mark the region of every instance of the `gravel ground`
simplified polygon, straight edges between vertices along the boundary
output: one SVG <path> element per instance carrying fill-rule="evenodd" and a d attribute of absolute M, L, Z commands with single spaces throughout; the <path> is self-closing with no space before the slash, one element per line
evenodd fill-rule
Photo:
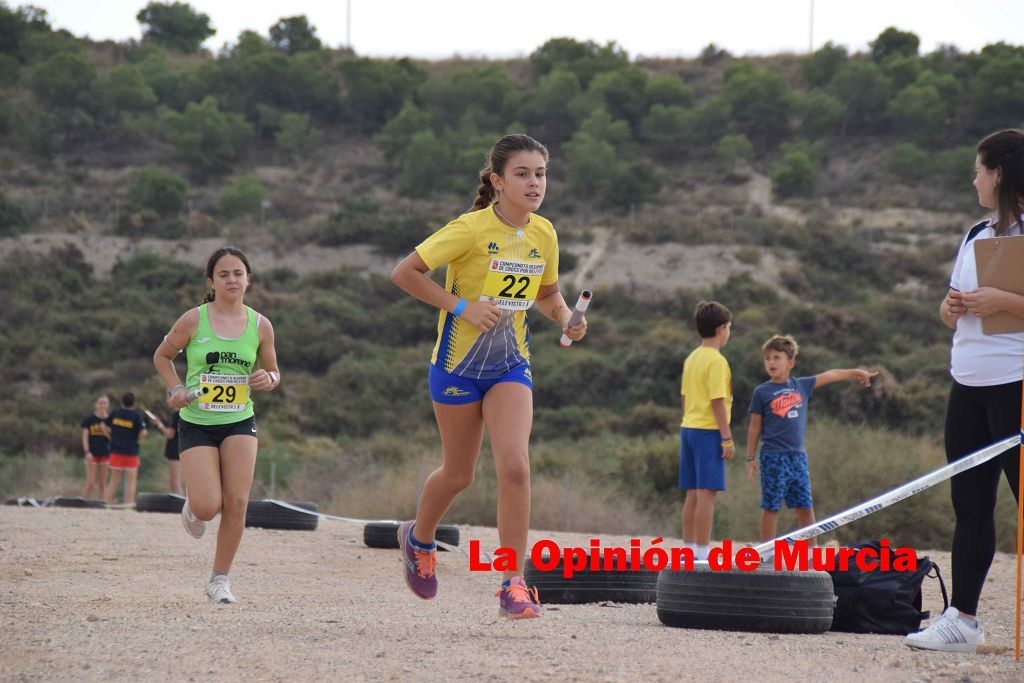
<path fill-rule="evenodd" d="M 564 681 L 675 680 L 961 681 L 1024 680 L 1024 666 L 1013 661 L 1013 593 L 1015 562 L 1012 555 L 998 554 L 981 606 L 991 651 L 984 654 L 919 653 L 906 648 L 897 637 L 829 633 L 822 635 L 781 635 L 674 629 L 660 625 L 653 605 L 547 606 L 541 619 L 507 623 L 497 617 L 496 577 L 469 572 L 467 559 L 455 553 L 439 554 L 440 592 L 435 602 L 420 602 L 404 586 L 398 552 L 363 547 L 361 526 L 323 520 L 316 532 L 247 530 L 231 578 L 238 605 L 214 606 L 201 593 L 212 559 L 215 527 L 197 542 L 185 534 L 176 515 L 107 510 L 0 508 L 0 680 L 289 680 L 556 680 Z M 462 529 L 463 544 L 476 537 L 486 549 L 498 542 L 493 528 Z M 550 537 L 562 544 L 584 545 L 589 537 L 579 534 L 534 532 L 532 540 Z M 925 609 L 942 609 L 937 583 L 928 581 L 925 593 Z M 928 552 L 948 577 L 949 553 Z M 604 537 L 604 545 L 628 542 L 622 537 Z"/>

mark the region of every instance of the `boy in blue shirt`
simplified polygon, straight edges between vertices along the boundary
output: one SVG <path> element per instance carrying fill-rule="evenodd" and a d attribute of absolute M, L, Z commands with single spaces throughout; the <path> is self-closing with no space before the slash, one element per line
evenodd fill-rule
<path fill-rule="evenodd" d="M 749 409 L 751 415 L 747 443 L 747 479 L 753 483 L 753 474 L 759 471 L 756 456 L 758 441 L 762 443 L 760 474 L 762 491 L 760 533 L 762 542 L 770 541 L 776 537 L 777 519 L 782 500 L 796 513 L 799 529 L 815 522 L 813 510 L 805 441 L 809 401 L 814 389 L 839 381 L 856 381 L 865 387 L 870 386 L 870 380 L 879 373 L 860 369 L 833 369 L 814 376 L 791 378 L 790 373 L 795 366 L 799 347 L 794 337 L 776 335 L 763 344 L 764 364 L 770 380 L 754 389 Z"/>

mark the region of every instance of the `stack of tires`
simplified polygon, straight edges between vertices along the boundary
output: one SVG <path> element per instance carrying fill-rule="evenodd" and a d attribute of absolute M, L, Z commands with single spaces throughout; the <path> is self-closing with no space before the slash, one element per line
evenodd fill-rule
<path fill-rule="evenodd" d="M 386 549 L 397 549 L 399 546 L 397 534 L 401 523 L 395 521 L 373 522 L 364 525 L 364 542 L 367 547 Z M 451 525 L 438 525 L 435 537 L 436 541 L 453 546 L 458 546 L 460 541 L 460 533 L 458 527 Z M 439 545 L 438 549 L 443 552 L 447 549 Z"/>
<path fill-rule="evenodd" d="M 280 505 L 275 500 L 261 500 L 249 501 L 246 514 L 246 527 L 285 530 L 316 530 L 319 519 L 318 515 L 305 513 Z M 135 509 L 140 512 L 151 512 L 180 514 L 186 498 L 178 494 L 145 492 L 137 495 Z M 313 512 L 318 512 L 318 505 L 313 502 L 302 502 L 284 501 L 289 505 Z"/>
<path fill-rule="evenodd" d="M 559 559 L 557 565 L 552 568 L 539 569 L 531 560 L 527 560 L 523 578 L 529 586 L 537 588 L 541 603 L 566 604 L 582 604 L 606 602 L 639 604 L 655 602 L 658 573 L 639 567 L 634 567 L 626 563 L 624 567 L 616 567 L 609 558 L 609 570 L 604 570 L 607 550 L 596 559 L 599 570 L 590 570 L 592 555 L 588 555 L 586 568 L 574 571 L 569 579 L 564 576 L 564 558 Z"/>
<path fill-rule="evenodd" d="M 823 633 L 831 627 L 835 599 L 831 577 L 827 572 L 811 571 L 775 571 L 771 568 L 760 568 L 754 571 L 711 571 L 706 563 L 696 564 L 693 571 L 662 570 L 657 581 L 657 616 L 663 624 L 675 627 L 781 633 Z"/>

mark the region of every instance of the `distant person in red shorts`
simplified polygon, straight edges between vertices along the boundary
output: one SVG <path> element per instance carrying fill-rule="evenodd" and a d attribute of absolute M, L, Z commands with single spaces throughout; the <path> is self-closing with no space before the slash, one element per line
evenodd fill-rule
<path fill-rule="evenodd" d="M 125 472 L 125 503 L 133 504 L 135 500 L 139 462 L 139 441 L 147 436 L 147 427 L 143 415 L 134 409 L 135 397 L 132 392 L 126 392 L 121 398 L 121 407 L 111 413 L 109 420 L 111 432 L 110 481 L 105 490 L 105 500 L 111 503 L 120 484 L 121 472 Z"/>

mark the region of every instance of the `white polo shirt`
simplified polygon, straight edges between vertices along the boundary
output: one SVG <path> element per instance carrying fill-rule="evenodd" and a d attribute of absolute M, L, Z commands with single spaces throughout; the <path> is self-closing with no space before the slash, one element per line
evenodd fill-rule
<path fill-rule="evenodd" d="M 1024 333 L 985 335 L 982 330 L 982 319 L 966 311 L 958 320 L 953 339 L 951 358 L 951 375 L 958 383 L 969 386 L 992 386 L 1020 381 L 1024 375 Z M 980 231 L 974 239 L 962 242 L 953 269 L 949 286 L 964 293 L 979 288 L 974 247 L 975 240 L 995 237 L 994 220 L 990 220 L 989 225 Z M 1008 235 L 1021 235 L 1023 218 L 1009 228 Z"/>

